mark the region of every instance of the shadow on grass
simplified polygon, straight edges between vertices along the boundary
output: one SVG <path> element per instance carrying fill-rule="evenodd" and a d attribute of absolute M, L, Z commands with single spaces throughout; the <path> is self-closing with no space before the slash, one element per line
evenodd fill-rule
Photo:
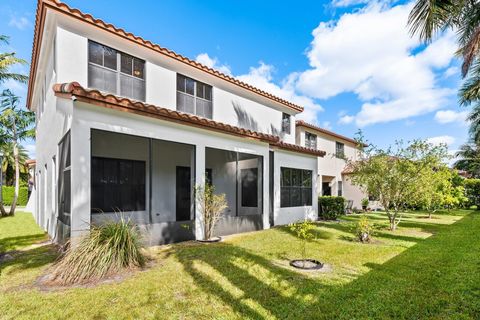
<path fill-rule="evenodd" d="M 277 265 L 265 258 L 247 250 L 227 243 L 205 246 L 183 248 L 176 253 L 177 258 L 202 291 L 216 297 L 229 306 L 241 317 L 258 319 L 267 317 L 301 319 L 376 319 L 451 318 L 461 317 L 476 319 L 480 317 L 480 284 L 477 278 L 479 270 L 480 258 L 477 251 L 472 249 L 472 243 L 480 243 L 480 215 L 470 215 L 453 224 L 437 226 L 439 233 L 425 240 L 419 241 L 416 245 L 382 264 L 369 264 L 365 266 L 372 270 L 345 285 L 324 285 L 320 279 L 303 275 Z M 344 228 L 341 224 L 332 224 L 327 227 Z"/>
<path fill-rule="evenodd" d="M 51 244 L 38 247 L 23 251 L 16 251 L 11 254 L 13 259 L 0 263 L 0 274 L 3 273 L 3 270 L 7 269 L 6 274 L 10 274 L 22 271 L 29 269 L 33 269 L 44 266 L 50 263 L 54 262 L 58 255 L 55 245 Z"/>
<path fill-rule="evenodd" d="M 28 235 L 12 237 L 4 238 L 0 239 L 0 252 L 6 252 L 14 249 L 28 246 L 45 240 L 46 238 L 44 234 L 30 234 L 32 235 Z"/>

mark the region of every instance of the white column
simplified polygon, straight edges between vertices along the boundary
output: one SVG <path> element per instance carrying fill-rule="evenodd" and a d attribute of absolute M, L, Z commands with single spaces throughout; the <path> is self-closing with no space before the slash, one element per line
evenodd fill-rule
<path fill-rule="evenodd" d="M 77 120 L 72 123 L 71 132 L 71 237 L 73 242 L 79 236 L 90 229 L 90 220 L 91 216 L 90 201 L 90 175 L 91 153 L 91 140 L 90 128 Z"/>
<path fill-rule="evenodd" d="M 200 186 L 204 187 L 205 179 L 205 145 L 201 144 L 196 144 L 195 161 L 195 178 L 194 185 L 195 187 Z M 203 224 L 203 215 L 201 211 L 201 208 L 197 200 L 195 198 L 195 235 L 196 239 L 203 239 L 204 235 Z"/>
<path fill-rule="evenodd" d="M 270 182 L 270 178 L 269 171 L 270 173 L 269 160 L 269 148 L 262 158 L 263 160 L 262 168 L 263 170 L 263 192 L 262 196 L 263 208 L 263 229 L 267 229 L 271 228 L 269 219 L 270 207 L 270 193 L 269 195 L 270 188 L 269 186 Z"/>

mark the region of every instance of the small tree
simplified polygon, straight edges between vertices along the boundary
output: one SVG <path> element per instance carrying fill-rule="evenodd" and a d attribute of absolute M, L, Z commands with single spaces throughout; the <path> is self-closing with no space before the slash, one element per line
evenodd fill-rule
<path fill-rule="evenodd" d="M 413 205 L 419 205 L 428 212 L 430 219 L 433 213 L 445 206 L 448 194 L 450 194 L 452 173 L 448 167 L 444 164 L 441 164 L 437 167 L 427 167 L 419 173 L 419 177 L 417 187 L 417 192 L 414 193 L 410 203 Z"/>
<path fill-rule="evenodd" d="M 314 228 L 314 224 L 310 221 L 307 219 L 303 220 L 305 221 L 294 223 L 289 225 L 290 230 L 293 232 L 300 241 L 301 244 L 300 249 L 302 257 L 303 265 L 304 268 L 307 257 L 306 252 L 306 247 L 307 241 L 313 239 L 314 235 L 313 236 L 312 231 Z"/>
<path fill-rule="evenodd" d="M 406 145 L 401 141 L 397 141 L 394 146 L 386 149 L 377 148 L 371 145 L 367 148 L 362 147 L 360 150 L 360 160 L 353 162 L 351 160 L 349 164 L 352 169 L 351 179 L 353 184 L 360 186 L 367 194 L 371 195 L 379 201 L 384 209 L 389 221 L 390 230 L 395 230 L 402 218 L 401 211 L 407 203 L 410 203 L 411 199 L 416 197 L 422 183 L 423 173 L 427 170 L 438 167 L 447 156 L 446 145 L 435 146 L 424 141 L 417 140 Z"/>
<path fill-rule="evenodd" d="M 18 197 L 20 182 L 20 165 L 19 142 L 35 136 L 35 132 L 33 125 L 35 122 L 35 117 L 33 113 L 19 107 L 19 97 L 15 96 L 10 90 L 4 90 L 0 97 L 0 127 L 2 128 L 1 133 L 5 143 L 11 144 L 13 150 L 13 154 L 15 162 L 15 192 L 13 201 L 10 209 L 9 216 L 14 214 Z M 4 216 L 7 214 L 2 204 L 0 204 L 0 213 Z"/>
<path fill-rule="evenodd" d="M 200 206 L 203 217 L 204 236 L 204 240 L 210 240 L 213 236 L 214 229 L 223 211 L 228 208 L 225 194 L 215 194 L 215 189 L 213 185 L 207 183 L 204 187 L 198 186 L 196 188 L 196 196 Z"/>

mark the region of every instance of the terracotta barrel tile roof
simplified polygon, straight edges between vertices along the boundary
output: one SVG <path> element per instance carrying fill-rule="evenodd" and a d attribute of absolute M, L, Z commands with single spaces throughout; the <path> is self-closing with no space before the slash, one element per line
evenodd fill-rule
<path fill-rule="evenodd" d="M 153 50 L 159 53 L 208 73 L 233 84 L 288 107 L 297 112 L 303 112 L 303 107 L 271 94 L 211 68 L 197 62 L 166 48 L 160 46 L 124 30 L 116 27 L 99 19 L 94 18 L 92 15 L 83 13 L 79 10 L 70 7 L 66 4 L 56 0 L 39 0 L 37 8 L 33 45 L 29 83 L 27 101 L 27 106 L 30 108 L 32 102 L 31 99 L 33 82 L 35 78 L 39 49 L 43 33 L 43 27 L 45 18 L 46 8 L 48 8 L 75 18 L 117 35 L 128 40 Z"/>
<path fill-rule="evenodd" d="M 310 124 L 302 120 L 297 120 L 296 122 L 296 126 L 301 127 L 309 128 L 309 129 L 331 136 L 340 139 L 353 143 L 357 145 L 358 143 L 357 141 L 353 139 L 336 133 L 319 127 L 312 124 Z M 364 144 L 365 148 L 369 145 Z"/>
<path fill-rule="evenodd" d="M 116 110 L 178 123 L 238 136 L 245 138 L 253 139 L 268 143 L 272 146 L 282 149 L 311 155 L 324 156 L 326 152 L 283 142 L 282 142 L 278 136 L 263 133 L 242 128 L 205 118 L 194 115 L 173 110 L 109 94 L 103 93 L 97 90 L 84 88 L 78 82 L 55 84 L 52 89 L 57 97 L 70 98 L 75 97 L 76 101 L 84 102 L 103 107 Z"/>
<path fill-rule="evenodd" d="M 286 143 L 282 141 L 279 141 L 279 142 L 275 144 L 275 146 L 281 149 L 308 154 L 320 157 L 324 157 L 326 154 L 326 152 L 321 150 L 309 148 L 294 144 Z"/>

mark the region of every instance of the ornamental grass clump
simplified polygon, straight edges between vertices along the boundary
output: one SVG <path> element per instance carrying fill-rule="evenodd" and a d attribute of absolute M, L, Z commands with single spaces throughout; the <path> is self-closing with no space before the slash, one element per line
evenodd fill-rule
<path fill-rule="evenodd" d="M 142 252 L 143 248 L 139 232 L 136 226 L 127 219 L 122 216 L 117 220 L 113 220 L 101 225 L 92 225 L 90 232 L 80 239 L 79 243 L 75 246 L 69 247 L 64 256 L 58 261 L 52 274 L 51 281 L 58 284 L 65 285 L 84 283 L 101 279 L 125 269 L 132 269 L 145 266 L 146 258 Z"/>

